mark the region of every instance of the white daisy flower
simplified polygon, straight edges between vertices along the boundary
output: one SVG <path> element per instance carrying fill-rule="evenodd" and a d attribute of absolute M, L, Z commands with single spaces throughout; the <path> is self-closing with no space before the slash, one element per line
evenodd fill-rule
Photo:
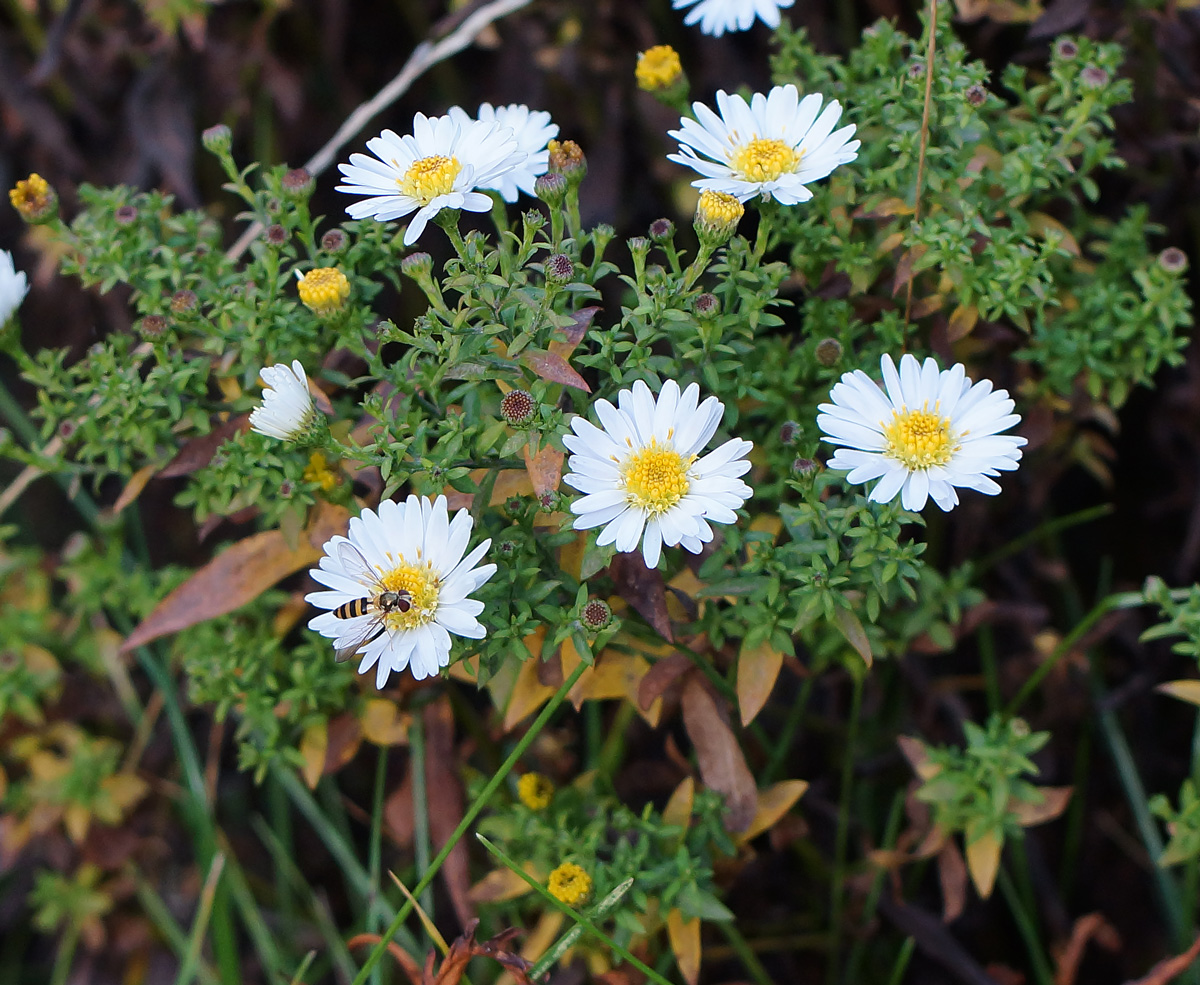
<path fill-rule="evenodd" d="M 259 375 L 265 383 L 262 404 L 252 411 L 249 419 L 251 429 L 261 434 L 282 440 L 296 440 L 307 432 L 316 415 L 305 372 L 300 362 L 294 359 L 290 367 L 283 363 L 262 368 Z"/>
<path fill-rule="evenodd" d="M 744 31 L 749 29 L 757 17 L 773 30 L 780 25 L 780 9 L 792 7 L 794 0 L 673 0 L 673 9 L 692 8 L 684 18 L 685 25 L 692 25 L 699 21 L 702 33 L 720 37 L 726 31 Z"/>
<path fill-rule="evenodd" d="M 525 156 L 523 162 L 497 176 L 492 184 L 478 186 L 497 191 L 506 202 L 516 202 L 520 191 L 532 197 L 536 178 L 548 171 L 549 161 L 548 142 L 559 134 L 559 126 L 550 122 L 550 113 L 543 111 L 532 111 L 523 103 L 497 107 L 485 102 L 479 108 L 477 119 L 486 122 L 494 122 L 513 131 L 519 152 Z M 459 106 L 450 107 L 449 113 L 460 125 L 471 122 L 471 117 Z"/>
<path fill-rule="evenodd" d="M 16 271 L 12 253 L 0 249 L 0 327 L 4 326 L 20 306 L 28 291 L 28 285 L 25 273 Z"/>
<path fill-rule="evenodd" d="M 692 182 L 694 187 L 731 194 L 743 202 L 758 195 L 788 205 L 809 201 L 813 195 L 804 185 L 827 176 L 839 165 L 855 160 L 860 141 L 850 139 L 856 130 L 853 124 L 834 130 L 843 110 L 836 100 L 821 109 L 823 97 L 813 93 L 800 99 L 796 85 L 775 86 L 768 95 L 754 94 L 749 105 L 739 94 L 716 93 L 719 115 L 699 101 L 692 104 L 696 119 L 682 117 L 680 130 L 669 131 L 680 143 L 681 153 L 667 155 L 668 159 L 696 170 L 704 177 Z"/>
<path fill-rule="evenodd" d="M 973 384 L 961 363 L 941 372 L 933 357 L 921 363 L 911 354 L 903 355 L 898 371 L 887 353 L 880 359 L 886 392 L 859 369 L 845 374 L 830 392 L 832 403 L 820 404 L 817 423 L 826 441 L 841 446 L 827 464 L 830 469 L 849 471 L 847 482 L 860 483 L 879 478 L 868 499 L 886 504 L 900 492 L 903 508 L 919 512 L 930 497 L 945 512 L 959 503 L 955 487 L 970 488 L 994 496 L 1001 488 L 991 477 L 1017 468 L 1026 438 L 999 434 L 1021 421 L 1006 390 L 995 390 L 987 379 Z"/>
<path fill-rule="evenodd" d="M 642 380 L 618 394 L 618 407 L 601 398 L 594 406 L 603 430 L 577 415 L 572 421 L 573 434 L 562 439 L 571 456 L 565 483 L 586 494 L 571 505 L 575 529 L 588 529 L 607 524 L 596 541 L 599 546 L 613 543 L 620 552 L 636 551 L 640 539 L 646 566 L 656 568 L 663 547 L 680 545 L 695 554 L 714 537 L 709 522 L 732 523 L 738 518 L 735 512 L 753 492 L 740 478 L 752 465 L 744 457 L 754 447 L 750 441 L 733 438 L 700 459 L 698 455 L 713 436 L 723 416 L 723 403 L 711 396 L 698 406 L 699 386 L 693 382 L 681 393 L 676 381 L 666 381 L 657 400 Z"/>
<path fill-rule="evenodd" d="M 336 190 L 369 197 L 348 206 L 346 211 L 355 220 L 369 216 L 384 221 L 416 213 L 405 232 L 404 245 L 413 244 L 429 222 L 442 208 L 490 211 L 492 199 L 475 189 L 493 187 L 507 171 L 524 164 L 528 156 L 519 149 L 513 130 L 495 121 L 457 119 L 450 114 L 432 119 L 418 112 L 413 121 L 413 134 L 401 137 L 389 129 L 366 143 L 374 157 L 352 153 L 349 164 L 338 164 L 346 183 Z"/>
<path fill-rule="evenodd" d="M 486 539 L 464 557 L 474 521 L 464 508 L 450 520 L 445 496 L 432 500 L 410 495 L 404 504 L 389 500 L 381 502 L 377 512 L 367 509 L 349 522 L 348 536 L 336 536 L 324 545 L 325 555 L 310 575 L 331 590 L 309 593 L 305 600 L 326 611 L 309 620 L 309 628 L 333 640 L 339 660 L 361 653 L 360 674 L 376 666 L 376 687 L 383 689 L 391 672 L 409 668 L 417 681 L 433 675 L 449 663 L 452 634 L 473 639 L 483 639 L 486 629 L 475 619 L 484 609 L 483 603 L 467 597 L 495 574 L 495 563 L 475 567 L 492 542 Z"/>

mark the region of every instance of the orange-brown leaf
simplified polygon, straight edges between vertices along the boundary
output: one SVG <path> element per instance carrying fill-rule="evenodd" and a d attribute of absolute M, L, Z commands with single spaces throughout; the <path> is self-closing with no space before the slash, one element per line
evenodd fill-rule
<path fill-rule="evenodd" d="M 601 308 L 594 306 L 590 306 L 579 310 L 572 315 L 572 321 L 569 327 L 561 329 L 565 336 L 565 341 L 559 342 L 551 342 L 548 347 L 550 352 L 566 360 L 574 349 L 585 337 L 595 316 Z"/>
<path fill-rule="evenodd" d="M 344 509 L 324 503 L 296 548 L 289 547 L 282 531 L 272 530 L 250 536 L 223 551 L 160 602 L 151 613 L 122 644 L 121 652 L 127 652 L 160 637 L 233 611 L 252 600 L 290 574 L 315 562 L 323 554 L 322 545 L 334 534 L 344 529 L 349 517 Z"/>
<path fill-rule="evenodd" d="M 562 356 L 555 353 L 532 349 L 526 349 L 521 355 L 522 360 L 537 376 L 550 382 L 571 386 L 590 394 L 591 389 L 582 376 L 572 368 Z"/>
<path fill-rule="evenodd" d="M 714 700 L 699 680 L 693 676 L 686 683 L 683 691 L 682 706 L 684 726 L 694 746 L 702 779 L 707 785 L 725 796 L 728 828 L 735 833 L 745 830 L 754 818 L 757 804 L 757 787 L 736 737 L 720 713 Z"/>
<path fill-rule="evenodd" d="M 765 705 L 781 671 L 784 655 L 765 640 L 757 646 L 752 648 L 743 647 L 738 657 L 736 690 L 742 726 L 749 725 Z"/>
<path fill-rule="evenodd" d="M 834 623 L 850 645 L 855 649 L 869 667 L 872 663 L 872 654 L 868 637 L 858 617 L 849 609 L 838 607 L 834 613 Z"/>
<path fill-rule="evenodd" d="M 617 587 L 617 593 L 629 603 L 666 640 L 673 641 L 673 635 L 666 606 L 665 590 L 661 574 L 656 570 L 652 571 L 646 567 L 642 555 L 638 552 L 616 554 L 608 569 Z"/>
<path fill-rule="evenodd" d="M 953 840 L 946 840 L 937 856 L 938 875 L 943 897 L 943 921 L 948 924 L 958 918 L 965 908 L 968 879 L 968 872 L 962 856 Z"/>
<path fill-rule="evenodd" d="M 667 928 L 671 947 L 681 974 L 688 985 L 695 985 L 699 979 L 701 956 L 700 918 L 696 917 L 686 921 L 678 908 L 672 908 L 667 914 Z"/>
<path fill-rule="evenodd" d="M 682 654 L 674 653 L 655 662 L 640 683 L 638 693 L 638 704 L 641 709 L 648 710 L 655 700 L 659 699 L 665 691 L 693 669 L 693 665 L 690 659 Z"/>
<path fill-rule="evenodd" d="M 535 455 L 531 455 L 527 444 L 522 448 L 527 470 L 535 494 L 539 496 L 557 489 L 560 479 L 565 454 L 550 445 L 544 445 Z"/>
<path fill-rule="evenodd" d="M 190 440 L 183 445 L 174 457 L 157 475 L 162 478 L 171 478 L 191 474 L 209 463 L 217 450 L 226 440 L 241 431 L 247 429 L 250 415 L 246 413 L 230 419 L 220 424 L 206 435 Z"/>
<path fill-rule="evenodd" d="M 1042 801 L 1035 803 L 1021 801 L 1010 803 L 1009 808 L 1023 828 L 1043 823 L 1057 818 L 1065 811 L 1074 788 L 1070 785 L 1061 787 L 1038 787 L 1039 791 L 1042 795 Z"/>
<path fill-rule="evenodd" d="M 749 826 L 735 839 L 739 844 L 743 844 L 769 829 L 779 821 L 800 798 L 809 787 L 809 782 L 802 780 L 787 780 L 776 783 L 757 794 L 755 814 Z"/>
<path fill-rule="evenodd" d="M 299 750 L 303 763 L 301 774 L 310 789 L 314 789 L 324 772 L 328 743 L 327 721 L 322 720 L 311 724 L 304 732 L 300 743 Z"/>
<path fill-rule="evenodd" d="M 1121 946 L 1121 939 L 1114 927 L 1097 911 L 1078 918 L 1073 925 L 1068 939 L 1065 943 L 1053 949 L 1056 967 L 1054 981 L 1054 985 L 1075 985 L 1079 967 L 1088 943 L 1094 939 L 1099 946 L 1111 952 L 1117 952 Z"/>
<path fill-rule="evenodd" d="M 150 479 L 154 476 L 156 467 L 151 464 L 138 470 L 133 474 L 113 505 L 111 509 L 112 514 L 117 515 L 137 499 Z"/>
<path fill-rule="evenodd" d="M 691 776 L 686 776 L 677 786 L 670 796 L 662 814 L 662 821 L 664 826 L 679 827 L 684 833 L 689 826 L 694 802 L 695 782 Z"/>
<path fill-rule="evenodd" d="M 1146 975 L 1139 979 L 1128 981 L 1124 985 L 1165 985 L 1188 968 L 1200 953 L 1200 936 L 1197 937 L 1192 945 L 1182 954 L 1161 961 L 1154 965 Z"/>

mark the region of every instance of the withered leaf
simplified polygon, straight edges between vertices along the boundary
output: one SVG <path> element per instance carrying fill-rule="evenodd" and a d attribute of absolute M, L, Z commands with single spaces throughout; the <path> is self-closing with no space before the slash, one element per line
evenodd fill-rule
<path fill-rule="evenodd" d="M 434 844 L 439 848 L 448 841 L 464 813 L 464 798 L 455 764 L 454 735 L 454 718 L 448 697 L 444 695 L 424 707 L 423 716 L 426 732 L 426 792 L 431 833 Z M 460 923 L 465 927 L 474 917 L 474 908 L 469 898 L 470 883 L 466 843 L 460 839 L 443 865 L 441 873 Z"/>
<path fill-rule="evenodd" d="M 1154 965 L 1146 975 L 1139 979 L 1127 981 L 1124 985 L 1167 985 L 1173 979 L 1184 972 L 1200 954 L 1200 936 L 1197 937 L 1191 946 L 1182 954 L 1162 960 Z"/>
<path fill-rule="evenodd" d="M 638 702 L 641 710 L 648 710 L 655 700 L 662 696 L 664 692 L 693 668 L 692 661 L 682 654 L 675 653 L 655 662 L 640 683 L 638 691 Z"/>
<path fill-rule="evenodd" d="M 1094 939 L 1098 945 L 1108 951 L 1115 952 L 1121 948 L 1121 939 L 1115 928 L 1098 912 L 1093 912 L 1077 919 L 1073 925 L 1067 942 L 1053 948 L 1055 963 L 1055 985 L 1075 985 L 1079 967 L 1088 943 Z"/>
<path fill-rule="evenodd" d="M 721 715 L 714 700 L 698 678 L 692 675 L 684 686 L 682 704 L 684 726 L 694 746 L 701 776 L 707 786 L 725 795 L 728 828 L 735 833 L 746 829 L 754 818 L 757 804 L 757 788 L 736 737 Z"/>
<path fill-rule="evenodd" d="M 765 705 L 773 689 L 782 667 L 783 653 L 772 647 L 769 641 L 765 640 L 753 648 L 743 647 L 738 657 L 736 690 L 742 725 L 749 725 Z"/>
<path fill-rule="evenodd" d="M 590 394 L 591 389 L 582 376 L 571 367 L 564 358 L 556 353 L 533 349 L 527 349 L 521 355 L 522 361 L 539 377 L 548 381 L 571 386 Z"/>
<path fill-rule="evenodd" d="M 686 921 L 678 908 L 672 908 L 668 913 L 667 920 L 668 936 L 677 965 L 687 985 L 696 985 L 700 975 L 701 953 L 700 920 L 698 916 Z"/>
<path fill-rule="evenodd" d="M 121 652 L 127 652 L 160 637 L 230 612 L 252 600 L 290 574 L 315 562 L 322 554 L 322 544 L 332 536 L 345 529 L 350 514 L 343 508 L 324 503 L 319 506 L 300 543 L 294 548 L 289 547 L 282 531 L 272 530 L 250 536 L 223 551 L 160 602 L 151 613 L 130 635 L 121 646 Z"/>
<path fill-rule="evenodd" d="M 527 470 L 535 495 L 539 496 L 558 489 L 564 458 L 564 453 L 547 444 L 540 448 L 536 455 L 530 455 L 528 443 L 522 448 Z"/>
<path fill-rule="evenodd" d="M 647 568 L 639 552 L 615 554 L 608 570 L 617 587 L 617 593 L 627 601 L 665 640 L 674 641 L 667 610 L 665 589 L 661 574 L 657 569 L 651 570 Z"/>
<path fill-rule="evenodd" d="M 937 866 L 943 901 L 943 922 L 952 923 L 963 911 L 965 907 L 968 879 L 967 869 L 962 856 L 953 840 L 946 840 L 937 856 Z"/>
<path fill-rule="evenodd" d="M 190 474 L 207 465 L 219 447 L 228 439 L 248 427 L 249 413 L 228 419 L 216 427 L 206 435 L 191 440 L 185 443 L 171 461 L 158 472 L 159 478 L 172 478 Z"/>
<path fill-rule="evenodd" d="M 466 923 L 465 933 L 453 941 L 440 969 L 434 974 L 435 953 L 431 951 L 428 955 L 421 981 L 423 985 L 458 985 L 467 969 L 469 961 L 476 957 L 486 957 L 495 960 L 503 966 L 519 985 L 532 985 L 527 972 L 533 965 L 511 950 L 507 945 L 520 932 L 514 929 L 507 929 L 486 942 L 476 942 L 474 936 L 479 920 L 471 920 Z"/>

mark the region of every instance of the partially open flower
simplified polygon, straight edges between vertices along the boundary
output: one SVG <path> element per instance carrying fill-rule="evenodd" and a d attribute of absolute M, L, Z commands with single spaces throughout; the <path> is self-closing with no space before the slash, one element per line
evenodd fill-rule
<path fill-rule="evenodd" d="M 262 368 L 260 375 L 265 384 L 262 403 L 250 413 L 250 428 L 258 433 L 281 440 L 296 441 L 307 436 L 317 418 L 303 365 L 295 359 L 290 366 L 282 363 Z"/>
<path fill-rule="evenodd" d="M 4 326 L 20 306 L 29 290 L 25 273 L 16 270 L 12 254 L 7 251 L 0 250 L 0 327 Z"/>

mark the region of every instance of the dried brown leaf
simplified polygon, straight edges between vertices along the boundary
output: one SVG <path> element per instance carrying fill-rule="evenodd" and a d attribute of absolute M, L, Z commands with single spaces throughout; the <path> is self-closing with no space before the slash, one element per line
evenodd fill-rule
<path fill-rule="evenodd" d="M 783 653 L 771 646 L 769 641 L 765 640 L 752 649 L 743 647 L 738 657 L 736 690 L 742 726 L 750 725 L 767 701 L 782 669 Z"/>
<path fill-rule="evenodd" d="M 549 445 L 545 445 L 534 455 L 530 455 L 529 446 L 525 444 L 523 452 L 527 470 L 535 495 L 539 496 L 558 489 L 565 454 Z"/>
<path fill-rule="evenodd" d="M 693 675 L 684 686 L 682 704 L 684 726 L 693 744 L 702 779 L 706 785 L 725 795 L 728 828 L 735 833 L 748 828 L 755 815 L 757 804 L 757 787 L 736 737 L 721 715 L 713 698 L 699 680 Z"/>
<path fill-rule="evenodd" d="M 1172 979 L 1186 971 L 1200 953 L 1200 936 L 1197 936 L 1192 945 L 1182 954 L 1161 961 L 1154 965 L 1146 975 L 1139 979 L 1127 981 L 1124 985 L 1167 985 Z"/>
<path fill-rule="evenodd" d="M 136 471 L 131 477 L 113 505 L 111 511 L 113 515 L 119 514 L 137 499 L 155 473 L 155 466 L 149 465 Z"/>
<path fill-rule="evenodd" d="M 700 975 L 701 952 L 700 919 L 696 917 L 686 921 L 678 908 L 672 908 L 667 914 L 667 928 L 671 947 L 681 974 L 688 985 L 696 985 Z"/>
<path fill-rule="evenodd" d="M 690 659 L 682 654 L 675 653 L 655 662 L 640 683 L 638 691 L 638 705 L 643 710 L 648 710 L 654 701 L 663 696 L 664 692 L 694 668 Z"/>
<path fill-rule="evenodd" d="M 274 530 L 253 535 L 227 548 L 166 597 L 121 645 L 121 652 L 127 652 L 158 638 L 235 610 L 253 599 L 288 575 L 315 562 L 323 554 L 322 545 L 334 534 L 345 529 L 349 516 L 344 508 L 322 503 L 301 541 L 295 548 L 289 547 L 282 531 Z"/>
<path fill-rule="evenodd" d="M 547 381 L 571 386 L 590 394 L 591 389 L 582 376 L 572 368 L 563 357 L 555 353 L 533 349 L 526 349 L 521 355 L 522 362 L 539 377 Z"/>
<path fill-rule="evenodd" d="M 158 473 L 159 478 L 170 478 L 188 475 L 207 465 L 221 444 L 239 432 L 247 429 L 250 415 L 247 413 L 230 419 L 218 425 L 206 435 L 191 440 L 185 443 L 174 457 Z"/>
<path fill-rule="evenodd" d="M 968 872 L 962 855 L 953 840 L 946 840 L 937 856 L 937 866 L 943 901 L 943 921 L 948 924 L 961 915 L 965 907 L 968 881 Z"/>
<path fill-rule="evenodd" d="M 1121 941 L 1117 932 L 1100 913 L 1092 913 L 1076 919 L 1067 942 L 1055 948 L 1055 985 L 1075 985 L 1078 969 L 1087 945 L 1093 938 L 1101 948 L 1114 952 L 1120 949 Z"/>
<path fill-rule="evenodd" d="M 639 552 L 617 554 L 607 569 L 617 586 L 617 593 L 629 603 L 666 640 L 673 641 L 673 635 L 667 611 L 665 589 L 661 574 L 657 569 L 651 570 L 647 568 Z"/>
<path fill-rule="evenodd" d="M 595 316 L 599 312 L 600 308 L 596 306 L 590 306 L 573 313 L 571 325 L 561 330 L 566 337 L 565 341 L 559 342 L 551 342 L 548 347 L 550 353 L 567 360 L 574 349 L 585 337 Z"/>

